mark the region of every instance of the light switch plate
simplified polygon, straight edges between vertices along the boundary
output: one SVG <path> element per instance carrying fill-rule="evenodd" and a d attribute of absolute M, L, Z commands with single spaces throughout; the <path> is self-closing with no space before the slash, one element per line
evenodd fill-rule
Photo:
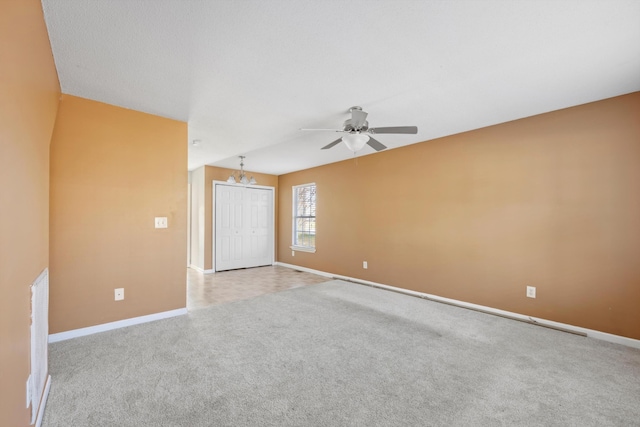
<path fill-rule="evenodd" d="M 115 301 L 125 300 L 124 299 L 124 289 L 122 288 L 116 288 L 114 291 L 115 297 Z"/>
<path fill-rule="evenodd" d="M 168 226 L 167 217 L 155 217 L 155 228 L 168 228 Z"/>

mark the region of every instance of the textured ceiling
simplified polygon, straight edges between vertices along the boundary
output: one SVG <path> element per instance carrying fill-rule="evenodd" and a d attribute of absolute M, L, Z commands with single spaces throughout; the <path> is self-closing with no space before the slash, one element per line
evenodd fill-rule
<path fill-rule="evenodd" d="M 371 126 L 418 125 L 418 135 L 378 135 L 377 139 L 392 148 L 640 90 L 640 1 L 604 0 L 507 1 L 297 0 L 192 0 L 42 0 L 62 92 L 188 122 L 189 170 L 205 164 L 238 168 L 237 155 L 246 155 L 247 170 L 279 174 L 354 157 L 342 143 L 330 150 L 319 150 L 340 135 L 320 132 L 300 132 L 299 128 L 339 128 L 349 116 L 348 109 L 356 104 L 364 108 Z M 367 146 L 357 156 L 373 153 Z"/>

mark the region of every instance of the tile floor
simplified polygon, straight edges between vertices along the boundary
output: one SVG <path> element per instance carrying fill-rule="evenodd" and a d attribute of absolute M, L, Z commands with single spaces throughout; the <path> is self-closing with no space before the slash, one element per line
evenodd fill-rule
<path fill-rule="evenodd" d="M 264 294 L 276 292 L 301 286 L 325 282 L 332 279 L 329 278 L 280 266 L 268 266 L 245 269 L 235 270 L 205 274 L 190 268 L 187 269 L 187 310 L 194 310 L 213 305 L 226 303 L 238 300 L 250 298 Z"/>

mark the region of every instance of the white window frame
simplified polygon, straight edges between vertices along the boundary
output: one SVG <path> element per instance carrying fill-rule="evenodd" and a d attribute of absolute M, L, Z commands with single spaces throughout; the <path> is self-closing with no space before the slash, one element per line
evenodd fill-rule
<path fill-rule="evenodd" d="M 299 216 L 297 210 L 297 201 L 298 189 L 304 187 L 315 187 L 316 193 L 314 212 L 315 214 L 317 207 L 317 187 L 315 183 L 309 183 L 293 186 L 292 187 L 292 245 L 289 247 L 294 251 L 298 251 L 316 253 L 315 240 L 314 238 L 314 246 L 303 246 L 296 244 L 297 228 L 297 218 L 301 216 Z M 313 216 L 315 223 L 316 215 Z M 315 233 L 315 226 L 314 231 Z"/>

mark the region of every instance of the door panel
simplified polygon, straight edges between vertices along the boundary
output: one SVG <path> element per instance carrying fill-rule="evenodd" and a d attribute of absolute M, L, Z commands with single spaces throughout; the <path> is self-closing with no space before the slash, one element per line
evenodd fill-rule
<path fill-rule="evenodd" d="M 228 262 L 230 259 L 230 254 L 229 256 L 230 248 L 230 238 L 227 236 L 221 236 L 223 237 L 219 237 L 219 244 L 217 248 L 217 253 L 219 257 L 220 260 L 224 262 Z"/>
<path fill-rule="evenodd" d="M 271 190 L 249 188 L 248 191 L 250 195 L 249 200 L 251 212 L 251 223 L 249 229 L 252 244 L 250 257 L 252 265 L 263 265 L 270 264 L 271 260 L 269 248 L 269 234 L 271 230 L 269 224 L 273 223 L 270 217 L 270 212 L 272 212 L 271 199 Z"/>

